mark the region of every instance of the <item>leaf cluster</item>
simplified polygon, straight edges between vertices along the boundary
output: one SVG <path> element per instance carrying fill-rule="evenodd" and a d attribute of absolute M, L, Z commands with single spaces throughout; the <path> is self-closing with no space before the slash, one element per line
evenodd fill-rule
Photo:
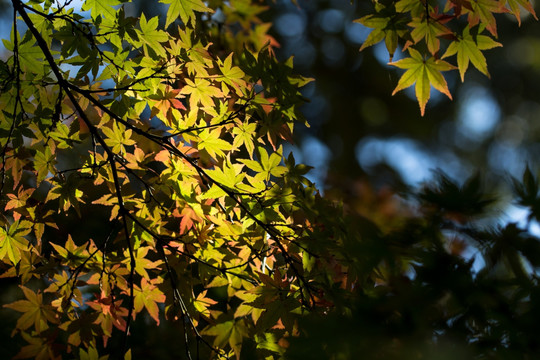
<path fill-rule="evenodd" d="M 511 13 L 521 25 L 521 9 L 523 8 L 537 19 L 533 6 L 528 0 L 513 1 L 478 0 L 448 0 L 443 2 L 428 0 L 405 0 L 393 1 L 375 0 L 373 12 L 355 21 L 372 29 L 360 50 L 384 41 L 390 57 L 390 65 L 407 70 L 400 79 L 393 94 L 415 84 L 415 94 L 423 117 L 432 87 L 452 99 L 447 83 L 441 72 L 458 69 L 463 83 L 470 63 L 480 72 L 489 77 L 486 59 L 483 52 L 503 45 L 495 40 L 498 35 L 495 14 Z M 392 63 L 393 55 L 401 43 L 403 52 L 407 50 L 410 56 Z M 456 66 L 442 59 L 455 57 Z"/>

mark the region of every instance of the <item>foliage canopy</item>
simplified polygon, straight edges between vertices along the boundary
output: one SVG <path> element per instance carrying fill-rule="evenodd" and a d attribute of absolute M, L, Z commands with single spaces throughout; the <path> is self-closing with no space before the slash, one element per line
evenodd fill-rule
<path fill-rule="evenodd" d="M 277 43 L 267 32 L 270 26 L 259 18 L 266 6 L 251 0 L 163 0 L 167 18 L 129 16 L 129 2 L 85 0 L 79 13 L 68 2 L 13 0 L 13 27 L 10 38 L 2 40 L 9 56 L 0 62 L 0 123 L 1 174 L 0 259 L 3 278 L 16 278 L 24 298 L 4 306 L 20 314 L 13 334 L 25 340 L 17 358 L 130 358 L 132 351 L 142 353 L 130 339 L 148 321 L 156 325 L 167 323 L 181 339 L 185 358 L 239 358 L 247 353 L 257 357 L 293 357 L 304 339 L 317 339 L 318 320 L 360 315 L 369 326 L 380 323 L 395 338 L 402 339 L 410 304 L 421 298 L 434 313 L 415 315 L 429 319 L 412 327 L 422 344 L 431 342 L 434 330 L 453 339 L 453 333 L 461 331 L 464 352 L 481 353 L 492 345 L 468 347 L 475 337 L 520 351 L 504 328 L 494 335 L 493 309 L 515 301 L 514 318 L 531 316 L 528 302 L 537 290 L 537 279 L 523 270 L 523 255 L 535 266 L 538 261 L 538 244 L 510 226 L 497 232 L 474 232 L 467 221 L 484 212 L 488 203 L 477 178 L 460 187 L 441 174 L 440 188 L 428 188 L 418 197 L 425 206 L 420 215 L 404 215 L 391 232 L 360 216 L 347 217 L 340 206 L 323 198 L 305 175 L 309 169 L 283 153 L 282 140 L 291 141 L 295 124 L 306 122 L 297 109 L 305 100 L 298 89 L 312 80 L 294 73 L 292 59 L 280 63 L 272 52 Z M 510 11 L 519 19 L 519 4 L 535 15 L 529 2 L 449 1 L 440 13 L 435 1 L 404 0 L 375 2 L 374 12 L 357 20 L 373 29 L 362 49 L 384 40 L 391 57 L 401 40 L 411 56 L 390 64 L 406 70 L 394 92 L 415 84 L 422 115 L 432 86 L 451 97 L 442 71 L 459 69 L 462 81 L 470 63 L 488 75 L 482 51 L 498 46 L 494 13 Z M 485 273 L 477 275 L 458 250 L 459 240 L 448 241 L 448 229 L 482 246 L 492 262 Z M 364 347 L 331 343 L 331 337 L 313 347 L 318 356 L 350 356 L 364 352 Z M 538 184 L 530 171 L 515 186 L 525 206 L 536 207 Z M 485 313 L 466 313 L 491 291 L 501 296 Z M 504 286 L 488 286 L 499 277 L 493 270 L 505 260 L 509 265 Z M 518 248 L 500 248 L 509 237 L 521 239 Z M 418 275 L 412 282 L 403 279 L 412 266 Z M 393 344 L 386 356 L 410 349 Z M 433 268 L 448 276 L 447 281 L 432 278 Z M 461 298 L 471 288 L 478 289 L 477 298 Z M 442 36 L 449 44 L 440 59 Z M 441 59 L 457 56 L 457 67 Z M 517 323 L 519 335 L 531 324 Z M 525 285 L 529 292 L 515 291 L 516 284 Z M 408 291 L 407 304 L 397 294 Z"/>

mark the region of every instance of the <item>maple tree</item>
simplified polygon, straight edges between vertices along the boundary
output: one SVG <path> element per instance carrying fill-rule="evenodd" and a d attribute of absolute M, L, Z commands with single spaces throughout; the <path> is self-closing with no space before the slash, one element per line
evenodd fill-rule
<path fill-rule="evenodd" d="M 18 358 L 129 358 L 138 345 L 129 338 L 136 336 L 142 321 L 161 326 L 166 322 L 174 325 L 186 358 L 240 358 L 247 347 L 265 357 L 281 357 L 304 333 L 300 327 L 308 316 L 357 310 L 346 301 L 361 289 L 375 298 L 386 288 L 391 288 L 413 260 L 423 259 L 425 248 L 417 246 L 419 253 L 408 257 L 395 250 L 394 233 L 384 238 L 370 221 L 346 218 L 340 205 L 322 197 L 305 176 L 310 167 L 296 163 L 292 155 L 285 155 L 281 141 L 291 141 L 295 124 L 305 122 L 298 109 L 305 100 L 298 90 L 312 80 L 295 74 L 292 59 L 279 63 L 273 51 L 278 44 L 268 33 L 269 25 L 258 17 L 266 8 L 255 0 L 162 0 L 168 11 L 164 22 L 157 17 L 129 17 L 127 0 L 85 1 L 79 14 L 69 2 L 13 0 L 13 27 L 10 38 L 3 41 L 9 56 L 0 62 L 0 135 L 1 174 L 0 259 L 3 278 L 16 278 L 23 298 L 3 306 L 20 314 L 13 334 L 28 343 L 19 350 Z M 416 83 L 416 94 L 423 114 L 432 86 L 451 97 L 442 72 L 458 68 L 463 79 L 470 62 L 487 75 L 487 65 L 481 51 L 500 45 L 482 31 L 497 35 L 493 13 L 504 12 L 504 4 L 491 1 L 449 2 L 442 15 L 431 1 L 375 2 L 375 12 L 358 21 L 374 29 L 361 49 L 384 40 L 391 55 L 402 39 L 411 57 L 390 64 L 406 70 L 394 92 Z M 447 25 L 467 15 L 467 21 L 458 36 Z M 440 37 L 448 37 L 450 42 L 440 60 Z M 444 222 L 437 212 L 428 224 L 435 227 Z M 507 5 L 519 19 L 520 7 L 514 2 Z M 439 194 L 435 191 L 423 195 L 434 204 Z M 522 191 L 523 199 L 532 196 L 532 185 Z M 457 55 L 457 67 L 443 59 Z M 217 11 L 225 15 L 219 21 L 212 17 Z M 518 2 L 534 14 L 529 2 Z M 450 209 L 452 217 L 465 209 Z M 428 56 L 421 53 L 424 41 Z"/>

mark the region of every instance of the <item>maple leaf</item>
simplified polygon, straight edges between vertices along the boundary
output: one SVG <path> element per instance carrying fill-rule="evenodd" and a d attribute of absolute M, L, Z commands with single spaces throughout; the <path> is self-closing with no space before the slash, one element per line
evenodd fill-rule
<path fill-rule="evenodd" d="M 442 60 L 437 60 L 433 57 L 426 59 L 416 49 L 410 48 L 408 50 L 411 57 L 396 61 L 388 64 L 399 68 L 408 70 L 402 76 L 392 94 L 393 95 L 401 90 L 409 87 L 416 83 L 415 89 L 416 95 L 420 108 L 422 117 L 425 112 L 425 107 L 430 97 L 431 86 L 452 99 L 446 81 L 440 72 L 456 69 L 456 67 Z"/>
<path fill-rule="evenodd" d="M 211 85 L 209 81 L 204 79 L 196 78 L 195 81 L 189 79 L 185 79 L 187 84 L 181 90 L 180 94 L 190 94 L 190 100 L 189 98 L 190 108 L 192 109 L 196 108 L 199 103 L 206 107 L 215 107 L 214 98 L 220 98 L 224 96 L 221 90 Z"/>
<path fill-rule="evenodd" d="M 527 0 L 507 0 L 507 3 L 510 7 L 512 13 L 513 13 L 517 20 L 519 25 L 521 25 L 520 5 L 526 9 L 537 21 L 538 19 L 532 4 Z"/>
<path fill-rule="evenodd" d="M 249 168 L 257 172 L 256 178 L 262 179 L 264 181 L 268 181 L 271 175 L 278 177 L 282 176 L 287 170 L 287 168 L 283 166 L 279 166 L 282 160 L 282 146 L 277 151 L 272 153 L 271 153 L 269 157 L 267 151 L 262 147 L 257 147 L 258 154 L 260 161 L 257 161 L 245 159 L 239 159 L 239 161 L 245 164 Z"/>
<path fill-rule="evenodd" d="M 111 19 L 115 18 L 116 12 L 113 6 L 121 5 L 120 1 L 116 0 L 85 0 L 82 6 L 82 10 L 86 11 L 90 10 L 92 19 L 96 19 L 99 16 L 105 17 Z"/>
<path fill-rule="evenodd" d="M 391 14 L 376 13 L 376 14 L 368 15 L 354 21 L 373 29 L 368 36 L 362 45 L 359 51 L 378 43 L 384 39 L 391 61 L 397 48 L 399 36 L 404 36 L 408 32 L 404 18 L 397 18 Z"/>
<path fill-rule="evenodd" d="M 191 204 L 191 206 L 186 204 L 180 213 L 176 208 L 173 212 L 173 215 L 177 217 L 181 217 L 182 219 L 180 223 L 180 234 L 184 234 L 188 231 L 193 227 L 195 223 L 199 223 L 203 221 L 203 220 L 195 209 L 198 206 L 195 204 Z"/>
<path fill-rule="evenodd" d="M 130 138 L 132 133 L 131 129 L 126 130 L 126 128 L 124 125 L 117 122 L 114 122 L 112 129 L 108 127 L 103 127 L 102 129 L 107 138 L 105 140 L 106 144 L 111 147 L 113 152 L 120 153 L 126 153 L 125 146 L 135 145 L 135 141 Z"/>
<path fill-rule="evenodd" d="M 80 216 L 79 202 L 84 204 L 84 201 L 82 200 L 83 192 L 77 188 L 81 179 L 72 173 L 68 177 L 66 183 L 62 183 L 55 181 L 51 181 L 54 185 L 51 189 L 47 195 L 46 201 L 57 199 L 59 199 L 59 213 L 62 209 L 66 212 L 72 205 Z"/>
<path fill-rule="evenodd" d="M 140 30 L 136 30 L 140 40 L 142 40 L 146 50 L 147 46 L 153 50 L 158 56 L 166 57 L 166 53 L 161 43 L 166 41 L 170 38 L 166 32 L 157 29 L 158 25 L 158 16 L 154 17 L 147 21 L 144 12 L 141 16 L 139 24 L 140 26 Z"/>
<path fill-rule="evenodd" d="M 100 325 L 105 336 L 111 336 L 112 332 L 112 327 L 113 325 L 121 331 L 126 331 L 126 321 L 124 318 L 128 313 L 128 309 L 121 307 L 122 300 L 114 299 L 112 295 L 107 296 L 103 291 L 101 293 L 95 294 L 96 300 L 87 302 L 88 305 L 99 312 L 98 318 L 93 322 Z"/>
<path fill-rule="evenodd" d="M 10 157 L 6 158 L 5 165 L 6 170 L 12 169 L 11 171 L 13 182 L 13 189 L 15 189 L 19 183 L 22 177 L 23 169 L 27 162 L 27 161 L 24 157 L 17 153 Z"/>
<path fill-rule="evenodd" d="M 233 143 L 233 149 L 237 149 L 239 147 L 243 144 L 248 152 L 251 158 L 252 158 L 255 147 L 254 143 L 254 139 L 257 133 L 257 123 L 242 123 L 234 128 L 233 128 L 232 132 L 235 136 Z"/>
<path fill-rule="evenodd" d="M 472 8 L 472 11 L 469 11 L 468 22 L 470 27 L 476 26 L 480 21 L 485 25 L 487 30 L 494 36 L 497 37 L 497 31 L 496 20 L 493 14 L 496 13 L 504 13 L 510 11 L 504 7 L 504 0 L 499 1 L 493 0 L 477 0 L 469 2 Z"/>
<path fill-rule="evenodd" d="M 244 319 L 242 318 L 219 323 L 216 325 L 205 328 L 201 333 L 205 335 L 215 336 L 214 343 L 215 346 L 222 347 L 228 343 L 233 350 L 238 360 L 240 355 L 243 338 L 249 336 L 247 325 Z"/>
<path fill-rule="evenodd" d="M 31 232 L 31 224 L 26 221 L 20 222 L 16 221 L 10 225 L 8 231 L 0 226 L 0 260 L 4 261 L 9 260 L 14 265 L 20 262 L 22 251 L 26 251 L 28 247 L 28 240 L 23 237 Z"/>
<path fill-rule="evenodd" d="M 77 266 L 86 260 L 89 255 L 87 249 L 86 251 L 86 246 L 77 246 L 72 239 L 71 235 L 68 235 L 68 239 L 63 246 L 52 243 L 50 243 L 62 259 L 72 266 Z"/>
<path fill-rule="evenodd" d="M 58 323 L 57 315 L 56 314 L 51 306 L 43 304 L 43 295 L 40 293 L 35 293 L 31 290 L 21 285 L 20 286 L 27 300 L 22 300 L 16 301 L 10 304 L 5 304 L 4 307 L 12 309 L 22 313 L 21 317 L 17 321 L 17 328 L 20 330 L 25 330 L 34 325 L 35 330 L 39 333 L 49 328 L 49 323 Z"/>
<path fill-rule="evenodd" d="M 414 18 L 423 15 L 425 12 L 425 3 L 421 1 L 415 0 L 398 0 L 395 5 L 396 11 L 399 13 L 406 13 L 410 12 L 412 17 Z"/>
<path fill-rule="evenodd" d="M 174 21 L 179 17 L 185 25 L 191 20 L 193 25 L 195 24 L 195 11 L 200 12 L 213 12 L 213 10 L 207 7 L 202 0 L 160 0 L 161 3 L 168 4 L 170 5 L 167 14 L 165 28 L 166 28 Z"/>
<path fill-rule="evenodd" d="M 162 260 L 152 261 L 147 258 L 148 251 L 150 250 L 150 247 L 139 247 L 134 254 L 136 259 L 135 266 L 135 271 L 145 279 L 150 280 L 150 277 L 146 270 L 147 269 L 155 269 L 164 262 Z M 126 258 L 125 262 L 128 263 L 129 261 L 129 250 L 126 249 L 125 254 Z"/>
<path fill-rule="evenodd" d="M 503 45 L 484 35 L 477 35 L 475 40 L 470 33 L 469 27 L 467 27 L 463 30 L 463 34 L 461 38 L 451 43 L 442 57 L 443 59 L 450 56 L 457 54 L 457 62 L 462 82 L 464 81 L 464 77 L 470 62 L 480 71 L 484 74 L 489 77 L 486 59 L 480 50 L 486 50 L 501 46 Z"/>
<path fill-rule="evenodd" d="M 27 201 L 35 190 L 32 188 L 25 190 L 21 187 L 18 192 L 18 195 L 8 193 L 7 195 L 10 199 L 7 203 L 5 207 L 6 211 L 11 209 L 15 209 L 14 210 L 23 208 L 27 205 Z M 14 212 L 13 216 L 15 221 L 17 221 L 20 219 L 21 215 L 19 212 Z"/>
<path fill-rule="evenodd" d="M 33 358 L 37 360 L 60 360 L 62 356 L 56 355 L 51 342 L 47 339 L 40 337 L 34 337 L 24 332 L 21 332 L 21 336 L 25 339 L 28 345 L 23 346 L 17 355 L 12 359 L 24 359 Z"/>
<path fill-rule="evenodd" d="M 166 298 L 162 291 L 155 285 L 158 283 L 157 279 L 147 281 L 146 277 L 141 279 L 141 287 L 135 286 L 134 289 L 135 296 L 134 299 L 134 310 L 138 313 L 145 307 L 151 317 L 156 321 L 157 325 L 160 323 L 159 318 L 159 309 L 157 303 L 164 303 Z"/>
<path fill-rule="evenodd" d="M 185 110 L 186 109 L 182 102 L 177 98 L 179 97 L 180 89 L 173 89 L 169 90 L 167 87 L 167 91 L 163 94 L 159 88 L 157 94 L 149 96 L 150 99 L 155 100 L 152 110 L 151 117 L 160 114 L 163 119 L 170 115 L 170 111 L 171 107 L 176 109 Z"/>
<path fill-rule="evenodd" d="M 246 88 L 246 82 L 242 79 L 245 77 L 245 73 L 238 67 L 232 65 L 233 52 L 219 65 L 220 70 L 223 74 L 218 78 L 225 83 L 233 87 L 238 95 L 242 95 L 243 93 L 242 89 Z"/>
<path fill-rule="evenodd" d="M 198 150 L 205 150 L 212 158 L 216 158 L 218 156 L 225 157 L 225 151 L 229 151 L 232 149 L 232 145 L 227 141 L 221 139 L 221 129 L 215 129 L 210 131 L 209 129 L 204 129 L 199 135 Z"/>
<path fill-rule="evenodd" d="M 429 51 L 433 56 L 439 51 L 440 47 L 440 42 L 439 37 L 442 36 L 452 34 L 452 31 L 446 27 L 439 21 L 433 16 L 425 19 L 417 18 L 413 19 L 408 25 L 414 28 L 411 33 L 411 36 L 415 44 L 424 39 L 427 45 Z M 408 46 L 403 49 L 404 51 Z"/>
<path fill-rule="evenodd" d="M 74 142 L 78 142 L 80 141 L 79 137 L 77 133 L 71 134 L 70 128 L 66 125 L 62 123 L 58 123 L 55 130 L 49 133 L 49 136 L 58 142 L 56 146 L 61 149 L 66 149 L 71 147 Z"/>
<path fill-rule="evenodd" d="M 208 308 L 213 305 L 217 304 L 218 302 L 206 296 L 207 292 L 207 290 L 203 290 L 197 297 L 194 301 L 194 306 L 199 313 L 209 318 L 211 314 L 211 312 Z"/>
<path fill-rule="evenodd" d="M 39 185 L 48 175 L 49 173 L 53 174 L 57 173 L 54 165 L 56 164 L 56 154 L 52 153 L 51 147 L 45 147 L 44 151 L 42 152 L 39 151 L 35 153 L 34 167 L 36 171 L 37 184 Z"/>

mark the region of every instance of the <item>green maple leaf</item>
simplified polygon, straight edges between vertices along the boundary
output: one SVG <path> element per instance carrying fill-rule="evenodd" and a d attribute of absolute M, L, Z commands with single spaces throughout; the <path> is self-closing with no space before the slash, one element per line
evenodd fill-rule
<path fill-rule="evenodd" d="M 466 27 L 460 40 L 452 42 L 442 57 L 443 59 L 450 56 L 457 54 L 457 62 L 462 82 L 464 81 L 464 75 L 468 68 L 470 62 L 480 71 L 484 74 L 489 77 L 486 59 L 480 50 L 486 50 L 501 46 L 503 45 L 484 35 L 478 35 L 475 40 L 470 33 L 469 27 Z"/>
<path fill-rule="evenodd" d="M 9 260 L 14 265 L 20 262 L 21 256 L 21 251 L 27 251 L 28 245 L 28 241 L 23 237 L 31 231 L 31 225 L 24 221 L 20 223 L 16 220 L 8 229 L 0 228 L 0 260 L 4 261 Z"/>
<path fill-rule="evenodd" d="M 243 144 L 251 157 L 254 151 L 255 146 L 254 143 L 254 139 L 257 133 L 257 123 L 243 123 L 233 128 L 232 132 L 235 136 L 233 143 L 233 148 L 236 149 Z"/>
<path fill-rule="evenodd" d="M 44 152 L 36 152 L 34 159 L 34 167 L 36 171 L 37 183 L 38 185 L 46 178 L 49 173 L 55 174 L 56 172 L 55 166 L 56 162 L 56 158 L 55 154 L 52 154 L 50 147 L 45 147 Z"/>
<path fill-rule="evenodd" d="M 79 203 L 85 203 L 82 199 L 83 193 L 82 191 L 78 189 L 80 179 L 72 173 L 68 177 L 66 182 L 51 181 L 54 185 L 50 190 L 45 201 L 59 199 L 59 212 L 62 210 L 67 211 L 72 205 L 78 214 L 80 214 Z"/>
<path fill-rule="evenodd" d="M 223 62 L 219 67 L 223 75 L 219 79 L 231 86 L 235 89 L 237 94 L 242 95 L 242 89 L 246 87 L 246 82 L 242 79 L 245 77 L 245 73 L 238 67 L 232 65 L 232 60 L 233 54 L 231 53 Z"/>
<path fill-rule="evenodd" d="M 419 42 L 420 40 L 425 39 L 429 52 L 434 55 L 440 48 L 440 42 L 439 37 L 445 35 L 452 34 L 451 30 L 446 27 L 434 18 L 430 17 L 431 18 L 423 19 L 417 18 L 412 20 L 408 25 L 414 28 L 411 33 L 411 36 L 415 44 Z"/>
<path fill-rule="evenodd" d="M 200 12 L 213 12 L 213 10 L 205 6 L 204 2 L 200 0 L 160 0 L 161 3 L 168 4 L 170 5 L 167 14 L 165 28 L 166 28 L 173 22 L 179 17 L 185 25 L 191 20 L 193 25 L 195 24 L 195 11 Z"/>
<path fill-rule="evenodd" d="M 232 149 L 232 145 L 227 141 L 221 139 L 221 129 L 216 129 L 211 131 L 205 128 L 199 135 L 199 141 L 198 146 L 199 150 L 205 149 L 211 157 L 216 158 L 216 156 L 224 157 L 226 156 L 224 151 L 229 151 Z"/>
<path fill-rule="evenodd" d="M 112 6 L 121 5 L 120 1 L 116 0 L 86 0 L 82 6 L 82 11 L 91 11 L 91 17 L 95 20 L 99 16 L 101 16 L 109 19 L 113 19 L 116 15 L 116 11 Z"/>
<path fill-rule="evenodd" d="M 26 66 L 27 69 L 32 72 L 38 74 L 43 72 L 43 54 L 40 48 L 36 46 L 29 42 L 25 42 L 20 44 L 18 48 L 18 54 L 22 65 Z"/>
<path fill-rule="evenodd" d="M 103 127 L 102 129 L 107 138 L 105 140 L 106 144 L 111 147 L 113 152 L 118 153 L 126 153 L 125 146 L 130 146 L 135 145 L 135 141 L 130 138 L 132 133 L 131 129 L 126 130 L 125 125 L 121 124 L 115 122 L 112 129 L 107 127 Z"/>
<path fill-rule="evenodd" d="M 256 161 L 247 159 L 239 159 L 239 161 L 245 164 L 249 168 L 257 172 L 256 178 L 258 177 L 262 177 L 262 180 L 268 181 L 271 175 L 278 177 L 282 176 L 287 170 L 287 168 L 283 166 L 279 166 L 282 160 L 282 146 L 277 151 L 270 154 L 270 157 L 263 147 L 258 147 L 258 153 L 260 161 Z"/>
<path fill-rule="evenodd" d="M 214 345 L 218 347 L 223 347 L 228 343 L 239 359 L 243 338 L 249 336 L 247 325 L 244 319 L 239 319 L 237 320 L 232 320 L 217 324 L 213 326 L 209 326 L 201 333 L 205 335 L 215 336 Z"/>
<path fill-rule="evenodd" d="M 21 300 L 13 302 L 14 303 L 4 305 L 4 307 L 12 309 L 22 313 L 21 317 L 17 320 L 17 328 L 20 330 L 25 330 L 34 325 L 35 330 L 39 333 L 47 329 L 48 327 L 48 323 L 58 323 L 55 312 L 51 306 L 43 304 L 43 295 L 40 293 L 35 293 L 31 290 L 21 285 L 20 287 L 23 291 L 27 300 Z"/>
<path fill-rule="evenodd" d="M 420 108 L 422 117 L 425 112 L 425 107 L 430 97 L 431 86 L 452 99 L 446 81 L 440 72 L 455 69 L 456 67 L 442 60 L 437 60 L 433 57 L 426 59 L 416 49 L 408 48 L 411 58 L 407 58 L 388 64 L 396 67 L 407 70 L 402 76 L 392 94 L 393 95 L 399 91 L 415 84 L 416 95 Z"/>
<path fill-rule="evenodd" d="M 68 240 L 66 241 L 64 246 L 58 245 L 51 242 L 51 244 L 61 258 L 62 258 L 69 264 L 73 266 L 77 266 L 81 264 L 86 260 L 88 256 L 88 252 L 85 246 L 77 246 L 72 239 L 71 235 L 68 235 Z"/>
<path fill-rule="evenodd" d="M 236 185 L 242 182 L 246 174 L 242 170 L 245 165 L 239 164 L 232 164 L 231 165 L 229 161 L 225 161 L 221 168 L 216 168 L 211 170 L 207 170 L 208 174 L 214 182 L 217 182 L 226 187 L 234 189 Z M 223 194 L 216 189 L 213 191 L 218 194 Z"/>
<path fill-rule="evenodd" d="M 162 57 L 166 57 L 166 53 L 161 44 L 161 43 L 166 41 L 170 38 L 166 32 L 157 29 L 159 21 L 157 16 L 152 18 L 148 22 L 143 12 L 141 16 L 139 24 L 140 26 L 140 30 L 136 30 L 139 38 L 143 43 L 145 47 L 147 46 L 151 48 L 156 54 Z"/>
<path fill-rule="evenodd" d="M 397 12 L 402 13 L 411 13 L 411 16 L 414 17 L 420 16 L 424 14 L 425 12 L 425 5 L 422 1 L 414 0 L 400 0 L 396 2 L 395 7 Z"/>
<path fill-rule="evenodd" d="M 384 39 L 391 60 L 395 51 L 396 51 L 398 43 L 398 38 L 405 35 L 408 31 L 405 23 L 403 19 L 397 19 L 391 14 L 378 13 L 376 14 L 368 15 L 353 21 L 360 23 L 366 27 L 373 28 L 373 30 L 368 36 L 362 45 L 359 51 L 378 43 Z"/>
<path fill-rule="evenodd" d="M 190 109 L 195 109 L 200 102 L 204 107 L 215 107 L 214 98 L 219 98 L 224 96 L 221 90 L 213 86 L 212 86 L 210 82 L 204 79 L 197 78 L 193 81 L 189 79 L 185 79 L 186 85 L 181 90 L 180 94 L 189 94 L 190 96 L 189 101 L 190 105 Z"/>

